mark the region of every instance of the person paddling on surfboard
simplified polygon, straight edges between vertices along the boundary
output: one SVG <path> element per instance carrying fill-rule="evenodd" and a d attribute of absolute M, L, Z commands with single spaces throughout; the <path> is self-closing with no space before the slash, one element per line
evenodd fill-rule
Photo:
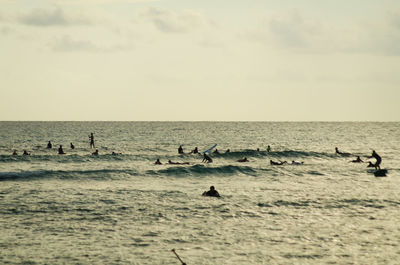
<path fill-rule="evenodd" d="M 360 157 L 361 156 L 356 156 L 358 157 L 354 160 L 348 162 L 357 163 L 362 163 L 363 162 Z"/>
<path fill-rule="evenodd" d="M 61 144 L 58 149 L 58 154 L 65 154 L 65 151 L 64 153 L 63 149 Z"/>

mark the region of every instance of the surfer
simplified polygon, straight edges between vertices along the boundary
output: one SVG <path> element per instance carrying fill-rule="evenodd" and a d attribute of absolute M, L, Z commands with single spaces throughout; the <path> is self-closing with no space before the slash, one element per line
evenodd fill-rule
<path fill-rule="evenodd" d="M 287 161 L 283 161 L 282 163 L 282 161 L 278 162 L 277 162 L 270 160 L 270 165 L 283 165 L 287 163 Z"/>
<path fill-rule="evenodd" d="M 336 154 L 342 155 L 343 156 L 347 156 L 351 154 L 349 153 L 347 153 L 339 151 L 339 150 L 336 146 L 335 149 Z"/>
<path fill-rule="evenodd" d="M 178 149 L 178 154 L 183 154 L 183 152 L 184 154 L 183 149 L 181 144 Z"/>
<path fill-rule="evenodd" d="M 228 149 L 224 152 L 226 153 L 230 153 L 230 149 Z"/>
<path fill-rule="evenodd" d="M 301 165 L 305 163 L 303 162 L 291 161 L 293 162 L 290 164 L 295 165 Z"/>
<path fill-rule="evenodd" d="M 90 144 L 90 148 L 95 148 L 94 137 L 93 133 L 92 132 L 89 136 Z"/>
<path fill-rule="evenodd" d="M 205 153 L 204 153 L 202 162 L 208 163 L 212 163 L 213 162 L 212 158 Z"/>
<path fill-rule="evenodd" d="M 58 154 L 65 154 L 65 151 L 64 153 L 63 149 L 61 144 L 58 149 Z"/>
<path fill-rule="evenodd" d="M 30 153 L 28 153 L 25 149 L 23 152 L 23 155 L 30 155 Z"/>
<path fill-rule="evenodd" d="M 356 156 L 358 157 L 354 160 L 348 162 L 357 163 L 362 163 L 363 162 L 360 157 L 361 156 Z"/>
<path fill-rule="evenodd" d="M 203 192 L 202 196 L 220 197 L 220 196 L 217 190 L 216 191 L 214 186 L 211 186 L 209 191 L 207 191 Z"/>
<path fill-rule="evenodd" d="M 267 147 L 267 152 L 270 152 L 271 150 L 271 148 L 269 144 Z"/>
<path fill-rule="evenodd" d="M 154 163 L 156 165 L 162 165 L 162 164 L 158 158 Z"/>
<path fill-rule="evenodd" d="M 369 163 L 367 167 L 375 167 L 375 165 L 371 162 L 369 160 L 368 164 Z"/>
<path fill-rule="evenodd" d="M 375 158 L 376 160 L 376 164 L 375 162 L 374 166 L 376 170 L 379 169 L 380 171 L 380 165 L 382 161 L 382 159 L 375 151 L 374 149 L 370 157 L 367 158 Z"/>
<path fill-rule="evenodd" d="M 246 158 L 248 157 L 245 157 L 242 159 L 237 160 L 237 162 L 248 162 L 250 161 Z"/>
<path fill-rule="evenodd" d="M 212 153 L 215 154 L 220 154 L 218 150 L 219 149 L 214 149 L 216 150 Z"/>
<path fill-rule="evenodd" d="M 70 146 L 70 148 L 72 149 L 76 148 L 75 147 L 71 141 Z"/>
<path fill-rule="evenodd" d="M 51 141 L 48 141 L 47 148 L 49 149 L 53 148 L 52 147 Z"/>
<path fill-rule="evenodd" d="M 96 151 L 91 154 L 97 156 L 99 155 L 99 152 L 97 148 Z"/>
<path fill-rule="evenodd" d="M 198 147 L 196 147 L 189 153 L 191 154 L 195 154 L 200 153 L 198 151 Z"/>
<path fill-rule="evenodd" d="M 14 150 L 12 154 L 13 155 L 18 155 L 17 150 Z"/>

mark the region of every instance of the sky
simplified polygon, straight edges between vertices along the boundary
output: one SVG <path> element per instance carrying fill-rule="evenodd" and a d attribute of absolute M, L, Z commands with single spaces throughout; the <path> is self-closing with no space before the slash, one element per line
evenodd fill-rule
<path fill-rule="evenodd" d="M 284 0 L 278 1 L 264 0 L 53 0 L 0 0 L 0 120 L 40 120 L 157 121 L 400 121 L 400 0 Z"/>

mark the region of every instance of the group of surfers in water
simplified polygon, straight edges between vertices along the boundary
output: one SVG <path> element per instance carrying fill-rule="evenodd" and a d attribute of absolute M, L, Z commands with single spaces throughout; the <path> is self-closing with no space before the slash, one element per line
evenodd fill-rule
<path fill-rule="evenodd" d="M 376 163 L 368 162 L 368 167 L 373 167 L 377 170 L 380 169 L 380 165 L 383 159 L 373 150 L 371 156 L 366 156 L 366 158 L 376 158 Z M 203 152 L 203 158 L 202 163 L 212 163 L 213 159 L 206 153 L 208 152 Z M 276 165 L 278 166 L 288 164 L 288 161 L 276 161 L 270 160 L 270 165 Z M 345 152 L 338 151 L 340 150 L 335 146 L 335 153 L 341 156 L 349 156 L 353 154 Z M 172 162 L 170 159 L 167 164 L 180 165 L 186 165 L 190 162 Z M 355 160 L 348 161 L 354 163 L 363 163 L 364 161 L 358 155 Z M 199 154 L 198 148 L 196 147 L 188 153 L 190 154 Z M 291 165 L 302 165 L 305 163 L 303 162 L 296 161 L 292 160 Z M 180 145 L 178 149 L 178 154 L 184 154 L 182 145 Z M 242 159 L 237 160 L 237 162 L 251 162 L 245 157 Z M 157 159 L 154 164 L 158 165 L 162 165 L 161 159 Z M 268 152 L 272 151 L 271 150 L 270 144 L 266 147 L 267 151 Z M 220 154 L 217 148 L 211 154 Z M 226 149 L 225 153 L 230 153 L 230 149 Z M 256 151 L 261 151 L 258 147 Z"/>
<path fill-rule="evenodd" d="M 88 137 L 89 137 L 90 148 L 95 148 L 94 135 L 92 132 Z M 63 149 L 63 145 L 59 145 L 58 152 L 59 155 L 63 155 L 66 154 Z M 51 141 L 48 141 L 46 149 L 52 149 L 53 147 L 53 143 L 52 145 Z M 92 154 L 92 155 L 97 156 L 99 155 L 99 150 L 97 149 Z M 30 155 L 32 154 L 25 150 L 23 150 L 23 154 L 21 155 Z M 75 149 L 75 146 L 71 141 L 70 146 L 71 150 Z M 120 155 L 123 153 L 120 153 L 112 152 L 111 155 Z M 14 150 L 12 154 L 13 155 L 18 155 L 18 154 L 17 150 Z"/>

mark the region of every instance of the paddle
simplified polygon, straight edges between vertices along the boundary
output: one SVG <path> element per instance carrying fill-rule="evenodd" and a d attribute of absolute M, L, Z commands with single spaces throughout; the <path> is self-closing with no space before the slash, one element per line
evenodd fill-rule
<path fill-rule="evenodd" d="M 181 263 L 182 265 L 186 265 L 186 262 L 185 264 L 176 252 L 175 249 L 170 250 L 174 253 Z"/>

